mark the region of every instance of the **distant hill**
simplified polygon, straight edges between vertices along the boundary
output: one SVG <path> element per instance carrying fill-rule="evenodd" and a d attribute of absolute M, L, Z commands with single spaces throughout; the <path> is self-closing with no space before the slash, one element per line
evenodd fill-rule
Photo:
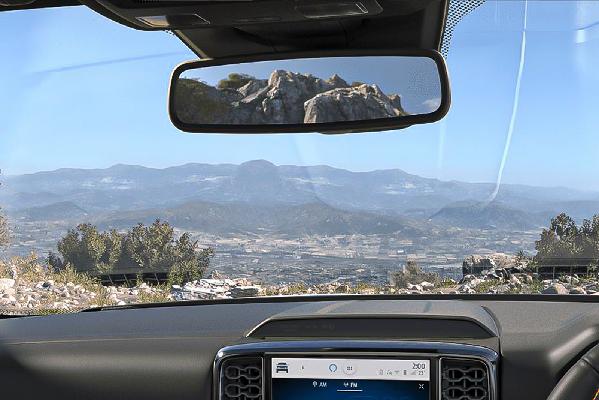
<path fill-rule="evenodd" d="M 160 215 L 170 212 L 180 215 L 181 207 L 188 208 L 192 205 L 211 204 L 207 211 L 217 212 L 216 205 L 224 207 L 233 203 L 238 210 L 240 203 L 249 209 L 282 207 L 286 210 L 316 204 L 327 205 L 339 213 L 346 212 L 357 218 L 361 215 L 384 216 L 394 221 L 399 218 L 437 223 L 474 227 L 490 226 L 512 228 L 536 226 L 541 215 L 543 226 L 549 222 L 548 216 L 564 211 L 576 219 L 587 218 L 599 211 L 599 193 L 579 191 L 563 188 L 549 188 L 520 185 L 502 185 L 495 202 L 483 209 L 475 205 L 484 203 L 495 187 L 490 183 L 471 183 L 425 178 L 396 169 L 355 172 L 323 165 L 318 166 L 275 165 L 265 160 L 253 160 L 239 165 L 229 164 L 205 164 L 193 163 L 161 169 L 119 164 L 106 169 L 66 169 L 15 176 L 4 176 L 0 193 L 0 205 L 10 213 L 18 213 L 42 220 L 65 217 L 80 215 L 81 210 L 94 220 L 110 214 L 113 218 L 125 218 L 139 212 L 144 216 L 149 210 Z"/>
<path fill-rule="evenodd" d="M 32 207 L 20 210 L 11 214 L 11 216 L 32 220 L 76 220 L 88 216 L 88 213 L 82 208 L 71 202 L 66 201 L 51 204 L 46 206 Z"/>
<path fill-rule="evenodd" d="M 510 208 L 500 203 L 494 202 L 489 203 L 475 202 L 457 202 L 444 207 L 435 214 L 431 216 L 431 221 L 447 225 L 465 228 L 494 229 L 511 230 L 527 230 L 541 227 L 547 224 L 549 219 L 541 215 L 526 212 Z"/>
<path fill-rule="evenodd" d="M 245 233 L 272 233 L 296 235 L 311 234 L 325 235 L 348 234 L 377 234 L 392 233 L 405 237 L 425 234 L 426 228 L 399 217 L 392 217 L 371 213 L 339 210 L 323 203 L 312 203 L 301 205 L 256 206 L 245 203 L 234 203 L 220 204 L 204 202 L 190 202 L 173 208 L 163 209 L 153 209 L 129 212 L 117 212 L 95 222 L 103 229 L 115 228 L 117 229 L 130 227 L 140 222 L 149 224 L 158 218 L 168 221 L 177 228 L 220 234 L 244 232 Z"/>

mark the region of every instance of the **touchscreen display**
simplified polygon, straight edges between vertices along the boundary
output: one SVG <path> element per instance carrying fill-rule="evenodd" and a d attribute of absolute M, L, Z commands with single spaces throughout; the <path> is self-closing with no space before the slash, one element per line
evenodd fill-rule
<path fill-rule="evenodd" d="M 272 386 L 272 400 L 430 400 L 430 360 L 354 359 L 292 358 L 273 358 L 271 366 Z"/>

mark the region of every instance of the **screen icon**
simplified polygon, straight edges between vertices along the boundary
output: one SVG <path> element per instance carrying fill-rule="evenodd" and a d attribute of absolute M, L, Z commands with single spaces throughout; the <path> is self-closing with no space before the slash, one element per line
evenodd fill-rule
<path fill-rule="evenodd" d="M 335 365 L 334 363 L 329 365 L 329 371 L 334 373 L 335 372 L 336 372 L 338 368 L 336 364 Z"/>
<path fill-rule="evenodd" d="M 276 373 L 280 373 L 284 372 L 285 373 L 289 373 L 289 368 L 288 364 L 284 362 L 281 362 L 276 364 Z"/>
<path fill-rule="evenodd" d="M 352 364 L 348 364 L 346 365 L 345 365 L 343 370 L 346 375 L 351 375 L 355 374 L 356 370 L 356 369 Z"/>

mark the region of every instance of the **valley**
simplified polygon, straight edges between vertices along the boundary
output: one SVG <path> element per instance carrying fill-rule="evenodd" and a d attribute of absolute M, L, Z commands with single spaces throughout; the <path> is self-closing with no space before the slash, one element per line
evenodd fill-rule
<path fill-rule="evenodd" d="M 87 221 L 102 230 L 126 230 L 139 223 L 150 224 L 156 219 L 169 222 L 179 234 L 186 231 L 202 246 L 216 249 L 210 268 L 230 276 L 243 277 L 268 284 L 302 282 L 316 284 L 333 281 L 363 282 L 377 284 L 387 282 L 388 274 L 410 260 L 450 278 L 461 273 L 461 261 L 470 254 L 515 253 L 521 250 L 533 255 L 535 241 L 552 216 L 565 210 L 578 219 L 589 217 L 599 209 L 599 194 L 559 188 L 545 188 L 517 185 L 503 185 L 492 203 L 487 200 L 493 184 L 446 181 L 420 177 L 398 170 L 354 172 L 327 166 L 277 166 L 262 159 L 238 165 L 189 164 L 162 169 L 122 165 L 93 170 L 67 169 L 24 175 L 3 177 L 0 201 L 9 218 L 12 244 L 5 250 L 7 256 L 25 255 L 34 252 L 43 257 L 50 251 L 56 251 L 56 244 L 69 229 Z"/>

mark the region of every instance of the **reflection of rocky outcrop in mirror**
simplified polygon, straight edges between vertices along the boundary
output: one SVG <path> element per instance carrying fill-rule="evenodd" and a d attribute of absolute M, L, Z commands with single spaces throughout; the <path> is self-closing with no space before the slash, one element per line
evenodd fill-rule
<path fill-rule="evenodd" d="M 305 110 L 304 123 L 318 123 L 344 121 L 369 120 L 383 118 L 390 118 L 405 115 L 400 104 L 400 99 L 398 95 L 387 96 L 375 85 L 369 85 L 363 84 L 358 86 L 335 89 L 319 94 L 304 103 Z"/>
<path fill-rule="evenodd" d="M 182 122 L 192 124 L 291 124 L 366 120 L 407 115 L 401 106 L 400 95 L 385 95 L 378 86 L 357 82 L 349 84 L 336 74 L 326 80 L 313 76 L 275 69 L 267 81 L 242 74 L 230 74 L 227 79 L 221 80 L 215 87 L 195 79 L 183 78 L 179 79 L 176 94 L 176 112 Z"/>

